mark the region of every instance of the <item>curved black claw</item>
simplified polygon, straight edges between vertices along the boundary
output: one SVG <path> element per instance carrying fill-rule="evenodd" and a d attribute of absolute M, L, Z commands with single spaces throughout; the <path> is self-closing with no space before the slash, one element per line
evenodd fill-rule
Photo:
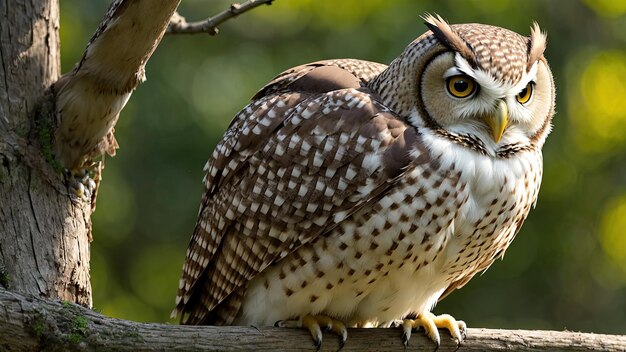
<path fill-rule="evenodd" d="M 315 341 L 316 340 L 314 337 L 314 342 L 316 347 L 316 351 L 320 351 L 321 349 L 322 339 L 320 338 L 319 340 Z"/>
<path fill-rule="evenodd" d="M 457 347 L 455 351 L 457 351 L 461 347 L 467 336 L 467 327 L 464 321 L 458 321 L 460 334 L 461 339 L 457 339 Z"/>
<path fill-rule="evenodd" d="M 322 340 L 323 336 L 322 331 L 331 331 L 340 336 L 339 349 L 340 350 L 345 346 L 348 334 L 346 326 L 343 322 L 327 316 L 321 315 L 306 315 L 299 319 L 281 320 L 275 322 L 274 326 L 278 327 L 307 328 L 310 333 L 317 350 L 321 349 Z"/>
<path fill-rule="evenodd" d="M 402 342 L 404 346 L 405 350 L 406 350 L 407 346 L 408 348 L 409 337 L 408 337 L 406 332 L 404 332 L 402 336 Z"/>
<path fill-rule="evenodd" d="M 345 339 L 341 338 L 339 345 L 339 347 L 338 351 L 340 351 L 344 348 L 346 341 Z"/>
<path fill-rule="evenodd" d="M 322 331 L 319 323 L 314 316 L 307 315 L 300 319 L 284 320 L 280 320 L 273 324 L 277 327 L 297 328 L 301 328 L 303 327 L 308 329 L 310 333 L 315 346 L 317 351 L 321 350 L 322 338 Z"/>
<path fill-rule="evenodd" d="M 443 328 L 449 331 L 452 337 L 456 342 L 458 350 L 467 334 L 467 326 L 463 321 L 454 319 L 452 316 L 445 314 L 436 316 L 430 312 L 425 312 L 412 319 L 404 319 L 402 323 L 403 333 L 402 341 L 406 349 L 409 340 L 411 336 L 411 330 L 416 329 L 423 328 L 427 337 L 436 344 L 434 351 L 438 350 L 440 346 L 440 336 L 438 328 Z"/>

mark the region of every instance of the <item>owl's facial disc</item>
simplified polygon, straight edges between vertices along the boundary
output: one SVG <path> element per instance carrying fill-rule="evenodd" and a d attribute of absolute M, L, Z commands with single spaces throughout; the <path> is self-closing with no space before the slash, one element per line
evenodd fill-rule
<path fill-rule="evenodd" d="M 501 142 L 505 144 L 523 142 L 527 142 L 542 126 L 548 113 L 549 103 L 551 92 L 551 81 L 545 78 L 549 72 L 544 62 L 539 61 L 531 66 L 521 79 L 513 84 L 496 80 L 487 72 L 472 68 L 459 54 L 452 52 L 445 52 L 433 58 L 425 67 L 418 86 L 420 90 L 419 94 L 425 111 L 436 124 L 449 131 L 459 133 L 474 135 L 485 143 L 495 146 Z"/>

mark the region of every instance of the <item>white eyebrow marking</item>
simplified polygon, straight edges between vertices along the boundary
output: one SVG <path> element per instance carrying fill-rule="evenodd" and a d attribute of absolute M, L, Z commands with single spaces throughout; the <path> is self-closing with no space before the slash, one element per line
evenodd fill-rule
<path fill-rule="evenodd" d="M 465 74 L 465 73 L 455 66 L 450 68 L 444 72 L 443 78 L 446 79 L 450 77 L 458 75 Z"/>

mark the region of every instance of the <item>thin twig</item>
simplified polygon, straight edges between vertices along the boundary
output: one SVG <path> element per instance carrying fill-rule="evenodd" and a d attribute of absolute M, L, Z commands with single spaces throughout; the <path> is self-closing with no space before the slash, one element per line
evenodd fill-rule
<path fill-rule="evenodd" d="M 166 34 L 186 34 L 207 33 L 210 35 L 215 35 L 219 33 L 219 29 L 217 27 L 228 20 L 254 8 L 264 4 L 270 5 L 274 0 L 249 0 L 242 4 L 235 3 L 230 5 L 228 9 L 221 12 L 214 16 L 198 22 L 187 22 L 185 18 L 177 13 L 174 14 L 171 19 Z"/>

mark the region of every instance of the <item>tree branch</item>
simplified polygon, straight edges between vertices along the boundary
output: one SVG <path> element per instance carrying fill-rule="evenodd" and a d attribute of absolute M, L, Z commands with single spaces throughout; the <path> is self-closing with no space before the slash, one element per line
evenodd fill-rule
<path fill-rule="evenodd" d="M 114 155 L 118 144 L 112 134 L 120 113 L 135 88 L 145 79 L 144 72 L 145 65 L 160 42 L 166 30 L 170 33 L 193 33 L 206 32 L 212 34 L 217 34 L 217 26 L 232 18 L 263 4 L 270 4 L 273 0 L 250 0 L 242 4 L 233 4 L 226 10 L 204 21 L 189 23 L 175 12 L 181 0 L 116 0 L 111 5 L 101 24 L 88 44 L 83 57 L 73 70 L 62 77 L 56 82 L 53 88 L 57 95 L 56 99 L 59 123 L 55 133 L 55 157 L 66 169 L 78 169 L 95 157 L 104 153 Z"/>
<path fill-rule="evenodd" d="M 57 109 L 60 121 L 55 134 L 55 144 L 56 156 L 63 166 L 69 169 L 81 167 L 86 159 L 104 153 L 114 154 L 117 145 L 113 137 L 112 132 L 119 115 L 134 89 L 145 79 L 144 67 L 159 43 L 172 16 L 181 0 L 116 0 L 111 5 L 101 24 L 88 44 L 83 57 L 73 70 L 59 79 L 54 86 L 57 96 Z"/>
<path fill-rule="evenodd" d="M 186 34 L 207 33 L 211 35 L 216 35 L 220 31 L 217 27 L 228 20 L 263 4 L 271 5 L 274 0 L 249 0 L 242 4 L 235 3 L 230 5 L 228 9 L 223 11 L 212 17 L 208 18 L 203 21 L 193 22 L 187 22 L 185 18 L 176 13 L 172 17 L 170 24 L 167 30 L 166 34 Z"/>
<path fill-rule="evenodd" d="M 308 332 L 302 329 L 239 327 L 185 326 L 131 322 L 107 317 L 78 305 L 66 302 L 24 296 L 0 288 L 0 351 L 38 351 L 44 347 L 49 350 L 114 351 L 151 351 L 155 350 L 210 351 L 244 350 L 275 351 L 316 350 Z M 464 343 L 458 351 L 626 351 L 626 336 L 608 335 L 568 332 L 476 329 L 469 329 Z M 348 341 L 342 351 L 403 351 L 400 329 L 350 329 Z M 414 333 L 406 351 L 433 351 L 435 346 L 420 333 Z M 339 337 L 326 333 L 322 345 L 322 351 L 336 351 L 339 347 Z M 438 351 L 456 351 L 457 346 L 447 333 L 442 331 L 442 343 Z"/>

